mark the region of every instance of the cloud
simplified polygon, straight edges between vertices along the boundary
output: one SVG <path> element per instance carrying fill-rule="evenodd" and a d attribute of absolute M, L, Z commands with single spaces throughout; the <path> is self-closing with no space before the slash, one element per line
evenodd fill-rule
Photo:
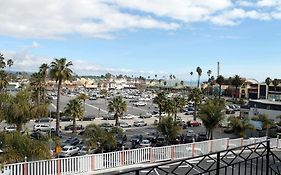
<path fill-rule="evenodd" d="M 240 24 L 245 18 L 256 20 L 275 19 L 279 19 L 281 4 L 280 0 L 212 0 L 131 0 L 59 0 L 26 0 L 24 1 L 12 0 L 1 2 L 0 10 L 1 12 L 0 19 L 1 23 L 0 30 L 0 34 L 16 37 L 31 38 L 42 38 L 55 39 L 77 34 L 82 36 L 111 39 L 115 38 L 115 33 L 121 30 L 133 31 L 143 29 L 150 29 L 175 30 L 180 28 L 186 24 L 197 22 L 210 22 L 219 26 L 223 25 L 230 26 Z M 252 7 L 251 11 L 247 7 Z M 270 9 L 263 7 L 271 7 Z"/>
<path fill-rule="evenodd" d="M 31 46 L 32 48 L 36 48 L 40 47 L 40 44 L 35 41 L 34 40 Z"/>

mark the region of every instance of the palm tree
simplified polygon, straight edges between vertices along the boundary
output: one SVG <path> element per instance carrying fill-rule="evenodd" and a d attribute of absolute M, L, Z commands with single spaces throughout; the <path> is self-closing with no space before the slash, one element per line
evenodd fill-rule
<path fill-rule="evenodd" d="M 190 76 L 191 78 L 190 83 L 190 87 L 192 84 L 192 80 L 193 72 L 190 72 Z"/>
<path fill-rule="evenodd" d="M 8 76 L 4 70 L 0 70 L 0 92 L 3 92 L 3 89 L 6 88 L 9 83 L 8 82 Z"/>
<path fill-rule="evenodd" d="M 180 84 L 183 88 L 184 85 L 184 81 L 180 81 Z"/>
<path fill-rule="evenodd" d="M 267 77 L 265 80 L 265 82 L 267 86 L 267 98 L 268 100 L 268 95 L 269 87 L 272 81 L 270 78 L 271 77 Z"/>
<path fill-rule="evenodd" d="M 40 104 L 41 96 L 42 89 L 44 89 L 44 80 L 43 76 L 39 73 L 33 73 L 30 78 L 30 85 L 32 88 L 33 94 L 36 100 L 35 100 L 37 105 L 39 105 Z"/>
<path fill-rule="evenodd" d="M 47 80 L 49 65 L 45 63 L 43 63 L 39 68 L 39 73 L 42 75 L 44 84 L 43 93 L 43 100 L 45 103 L 46 99 L 46 90 Z"/>
<path fill-rule="evenodd" d="M 231 84 L 235 86 L 235 101 L 237 101 L 238 95 L 238 87 L 241 86 L 242 83 L 241 79 L 239 75 L 235 75 L 233 79 L 232 80 Z"/>
<path fill-rule="evenodd" d="M 4 69 L 6 66 L 6 64 L 4 60 L 5 59 L 2 53 L 0 53 L 0 69 Z"/>
<path fill-rule="evenodd" d="M 208 79 L 209 84 L 210 82 L 211 82 L 210 77 L 212 73 L 212 71 L 210 70 L 207 71 Z M 208 86 L 208 95 L 210 95 L 210 91 L 209 93 L 210 89 L 209 91 L 209 85 Z"/>
<path fill-rule="evenodd" d="M 197 114 L 197 107 L 201 104 L 202 100 L 202 94 L 199 88 L 196 88 L 192 89 L 192 90 L 188 97 L 188 101 L 190 101 L 194 102 L 194 109 L 195 109 L 193 114 L 194 118 L 194 120 L 196 120 Z"/>
<path fill-rule="evenodd" d="M 164 111 L 164 108 L 166 104 L 167 98 L 164 92 L 159 92 L 161 93 L 158 93 L 156 97 L 153 99 L 153 103 L 157 104 L 159 109 L 159 117 L 161 121 L 162 112 Z"/>
<path fill-rule="evenodd" d="M 89 100 L 89 97 L 84 93 L 80 93 L 80 96 L 79 94 L 78 99 L 83 101 L 84 103 L 84 109 L 85 107 L 85 103 L 88 98 Z"/>
<path fill-rule="evenodd" d="M 184 98 L 177 96 L 172 99 L 175 103 L 176 111 L 174 114 L 175 116 L 175 121 L 177 117 L 177 113 L 178 111 L 183 109 L 183 108 L 186 104 L 186 102 Z"/>
<path fill-rule="evenodd" d="M 14 63 L 12 59 L 8 59 L 10 60 L 7 60 L 7 64 L 9 68 L 9 74 L 10 72 L 10 68 L 13 64 Z"/>
<path fill-rule="evenodd" d="M 200 78 L 202 74 L 202 70 L 199 66 L 198 68 L 197 66 L 196 71 L 198 75 L 198 79 L 197 88 L 199 88 L 200 84 Z"/>
<path fill-rule="evenodd" d="M 114 97 L 108 104 L 108 108 L 109 112 L 115 112 L 114 116 L 115 120 L 115 126 L 119 126 L 119 118 L 124 114 L 122 113 L 127 112 L 127 106 L 126 101 L 123 100 L 122 96 L 116 96 L 118 97 Z"/>
<path fill-rule="evenodd" d="M 65 106 L 65 111 L 64 113 L 70 116 L 71 118 L 72 116 L 73 124 L 73 133 L 74 133 L 78 132 L 76 130 L 76 119 L 80 119 L 84 116 L 84 112 L 85 112 L 84 108 L 81 103 L 80 99 L 77 98 L 69 100 L 69 103 L 68 101 L 66 108 Z"/>
<path fill-rule="evenodd" d="M 201 105 L 200 108 L 199 113 L 199 117 L 206 128 L 209 140 L 212 140 L 213 138 L 213 131 L 215 127 L 217 127 L 220 122 L 224 119 L 224 115 L 222 111 L 223 111 L 224 107 L 224 102 L 220 100 L 216 99 L 211 99 L 206 102 L 206 103 Z"/>
<path fill-rule="evenodd" d="M 279 80 L 278 79 L 274 79 L 272 82 L 272 83 L 274 87 L 275 101 L 276 99 L 277 96 L 276 95 L 277 86 L 279 85 Z"/>
<path fill-rule="evenodd" d="M 54 78 L 58 84 L 57 85 L 57 105 L 56 114 L 57 112 L 56 119 L 56 134 L 59 135 L 59 131 L 60 125 L 59 120 L 60 122 L 60 100 L 61 88 L 63 81 L 68 80 L 70 80 L 72 76 L 72 71 L 69 67 L 73 65 L 71 61 L 67 62 L 67 60 L 66 58 L 62 58 L 60 59 L 55 59 L 50 65 L 50 76 L 53 80 Z"/>
<path fill-rule="evenodd" d="M 247 129 L 248 129 L 254 130 L 255 128 L 251 123 L 250 125 L 249 120 L 248 118 L 242 119 L 232 116 L 228 118 L 229 124 L 229 125 L 233 130 L 233 131 L 241 137 L 245 137 L 245 133 Z"/>
<path fill-rule="evenodd" d="M 224 82 L 224 77 L 220 75 L 219 75 L 216 80 L 216 83 L 219 84 L 219 100 L 221 97 L 221 87 Z"/>
<path fill-rule="evenodd" d="M 163 134 L 166 138 L 166 141 L 169 143 L 171 143 L 177 136 L 181 131 L 182 128 L 180 127 L 179 122 L 172 120 L 174 119 L 170 116 L 166 117 L 165 117 L 159 121 L 159 123 L 157 127 L 157 130 Z"/>

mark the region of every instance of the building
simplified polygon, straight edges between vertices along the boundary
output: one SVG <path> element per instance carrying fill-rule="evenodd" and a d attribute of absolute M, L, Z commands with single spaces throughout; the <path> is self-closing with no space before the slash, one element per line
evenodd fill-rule
<path fill-rule="evenodd" d="M 241 117 L 254 117 L 260 115 L 266 115 L 269 119 L 277 121 L 280 120 L 276 118 L 276 117 L 281 115 L 281 102 L 279 101 L 274 101 L 262 99 L 258 99 L 260 100 L 249 100 L 249 102 L 247 106 L 241 108 Z"/>

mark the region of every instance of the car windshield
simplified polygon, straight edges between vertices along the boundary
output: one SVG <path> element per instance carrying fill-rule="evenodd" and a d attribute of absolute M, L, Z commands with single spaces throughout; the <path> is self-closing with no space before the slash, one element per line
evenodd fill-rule
<path fill-rule="evenodd" d="M 63 151 L 68 151 L 68 148 L 63 147 L 62 150 Z"/>

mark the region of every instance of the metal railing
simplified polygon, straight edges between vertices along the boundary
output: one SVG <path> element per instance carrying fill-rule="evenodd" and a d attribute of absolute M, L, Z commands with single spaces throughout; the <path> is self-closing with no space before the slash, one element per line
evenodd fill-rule
<path fill-rule="evenodd" d="M 151 175 L 157 175 L 161 174 L 168 175 L 168 174 L 179 175 L 185 174 L 186 175 L 202 175 L 206 174 L 225 175 L 229 174 L 236 175 L 281 175 L 281 159 L 277 156 L 271 151 L 271 147 L 270 140 L 266 140 L 264 141 L 252 143 L 221 151 L 218 151 L 200 156 L 196 156 L 188 158 L 173 160 L 145 166 L 132 168 L 125 170 L 113 171 L 106 174 L 115 175 L 120 174 L 129 175 L 133 174 L 138 175 L 142 174 Z"/>
<path fill-rule="evenodd" d="M 3 168 L 4 173 L 9 172 L 9 175 L 55 175 L 78 174 L 93 173 L 97 174 L 101 171 L 122 167 L 131 166 L 135 166 L 138 164 L 146 164 L 167 161 L 182 160 L 180 159 L 192 158 L 199 156 L 206 155 L 218 151 L 222 151 L 236 147 L 242 147 L 240 146 L 251 144 L 251 148 L 254 149 L 258 146 L 256 143 L 267 140 L 264 136 L 263 138 L 255 138 L 246 140 L 241 138 L 237 139 L 228 139 L 228 138 L 185 144 L 175 145 L 160 147 L 151 147 L 113 152 L 89 155 L 65 158 L 26 162 L 4 165 Z M 270 148 L 281 148 L 281 139 L 275 139 L 270 139 Z"/>

